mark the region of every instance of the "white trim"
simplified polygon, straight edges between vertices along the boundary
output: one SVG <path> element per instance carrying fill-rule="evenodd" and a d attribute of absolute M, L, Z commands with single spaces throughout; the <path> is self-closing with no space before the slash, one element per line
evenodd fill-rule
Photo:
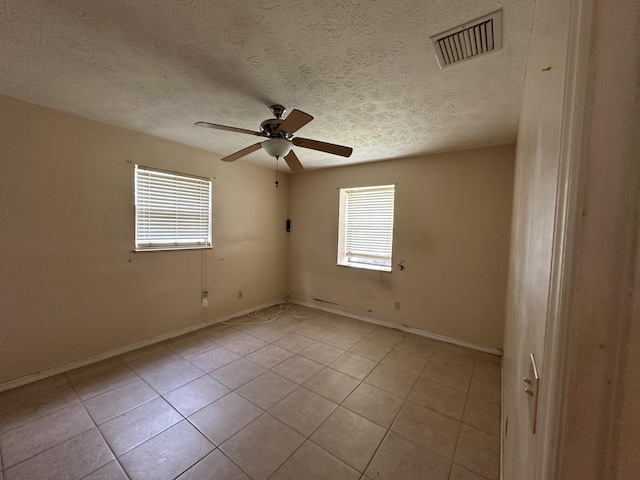
<path fill-rule="evenodd" d="M 499 476 L 500 480 L 504 480 L 504 456 L 505 434 L 508 430 L 508 418 L 509 417 L 505 418 L 505 394 L 504 387 L 505 383 L 504 374 L 504 369 L 501 364 L 501 379 L 500 390 L 501 394 L 500 415 L 500 451 Z"/>
<path fill-rule="evenodd" d="M 8 381 L 0 384 L 0 392 L 21 386 L 88 365 L 157 343 L 222 322 L 245 315 L 252 312 L 280 304 L 282 300 L 277 300 L 227 315 L 210 320 L 178 330 L 109 351 L 89 357 L 64 364 L 59 366 L 44 370 Z"/>
<path fill-rule="evenodd" d="M 345 263 L 337 263 L 336 265 L 339 267 L 346 267 L 363 269 L 379 271 L 386 272 L 392 272 L 392 266 L 379 265 L 359 263 L 353 262 L 349 262 L 345 261 Z"/>
<path fill-rule="evenodd" d="M 145 347 L 219 323 L 223 322 L 266 308 L 280 304 L 283 300 L 277 300 L 210 320 L 175 331 L 89 357 L 71 362 L 11 380 L 0 384 L 0 392 L 15 388 L 63 373 Z M 327 308 L 318 304 L 287 298 L 287 302 L 301 305 L 386 327 L 391 328 L 448 343 L 457 345 L 487 353 L 501 356 L 503 352 L 499 349 L 480 345 L 406 326 L 354 314 L 342 310 Z"/>
<path fill-rule="evenodd" d="M 210 248 L 212 244 L 212 211 L 213 181 L 209 178 L 198 177 L 183 173 L 169 172 L 135 164 L 134 169 L 135 241 L 135 252 Z"/>
<path fill-rule="evenodd" d="M 561 132 L 557 198 L 555 218 L 551 273 L 544 348 L 545 356 L 545 388 L 540 391 L 538 430 L 540 437 L 537 442 L 536 463 L 541 467 L 536 471 L 535 478 L 541 480 L 551 480 L 556 478 L 556 472 L 564 382 L 564 373 L 569 340 L 568 335 L 571 317 L 572 293 L 575 282 L 575 263 L 578 252 L 579 233 L 582 222 L 583 190 L 584 184 L 583 173 L 586 125 L 586 111 L 591 100 L 590 93 L 591 85 L 589 71 L 592 39 L 594 34 L 592 24 L 594 9 L 590 2 L 582 0 L 572 0 L 568 39 L 563 112 Z"/>
<path fill-rule="evenodd" d="M 359 187 L 354 187 L 339 189 L 339 208 L 337 265 L 342 266 L 382 271 L 392 271 L 393 244 L 395 215 L 395 202 L 396 184 Z"/>
<path fill-rule="evenodd" d="M 297 304 L 340 315 L 362 321 L 386 327 L 448 343 L 457 345 L 491 354 L 502 356 L 502 350 L 497 348 L 484 346 L 442 335 L 433 333 L 423 330 L 359 315 L 344 311 L 325 307 L 325 306 L 310 302 L 305 302 L 290 298 L 287 298 L 286 302 Z"/>

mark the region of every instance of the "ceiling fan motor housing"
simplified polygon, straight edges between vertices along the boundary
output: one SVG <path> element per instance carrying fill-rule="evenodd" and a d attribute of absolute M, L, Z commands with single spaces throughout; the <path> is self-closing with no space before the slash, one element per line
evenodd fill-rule
<path fill-rule="evenodd" d="M 260 130 L 270 138 L 287 138 L 288 134 L 284 132 L 276 132 L 283 120 L 281 119 L 269 119 L 262 122 L 260 126 Z"/>

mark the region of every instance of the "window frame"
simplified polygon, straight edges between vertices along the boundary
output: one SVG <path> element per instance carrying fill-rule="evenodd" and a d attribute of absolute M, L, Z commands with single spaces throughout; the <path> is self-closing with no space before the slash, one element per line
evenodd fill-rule
<path fill-rule="evenodd" d="M 134 252 L 141 252 L 212 249 L 213 245 L 212 236 L 213 210 L 213 180 L 210 178 L 144 166 L 135 164 L 134 169 Z M 146 215 L 140 211 L 144 209 L 144 202 L 141 198 L 143 186 L 140 181 L 140 172 L 146 173 L 150 184 L 152 176 L 156 178 L 157 183 L 161 177 L 178 182 L 183 181 L 181 186 L 188 189 L 186 197 L 196 200 L 203 195 L 206 199 L 198 204 L 202 208 L 206 201 L 205 215 L 200 214 L 201 217 L 206 217 L 206 222 L 202 222 L 200 217 L 194 223 L 192 211 L 192 225 L 196 225 L 197 234 L 189 238 L 181 237 L 178 231 L 172 241 L 152 241 L 149 236 L 140 235 L 143 228 L 140 223 L 145 220 L 153 225 L 150 218 L 153 209 L 147 208 Z M 185 227 L 185 216 L 183 211 L 182 219 L 183 223 L 179 223 L 179 218 L 176 214 L 176 228 Z M 156 191 L 156 195 L 163 196 L 162 200 L 167 200 L 167 196 Z M 167 228 L 168 223 L 166 217 L 162 225 Z M 181 202 L 177 201 L 173 205 L 179 208 Z M 153 188 L 149 187 L 149 191 L 153 192 Z M 197 188 L 199 193 L 193 194 Z M 207 224 L 203 229 L 202 223 Z M 206 187 L 202 189 L 197 185 Z"/>
<path fill-rule="evenodd" d="M 385 185 L 376 185 L 360 187 L 355 187 L 339 188 L 339 209 L 337 259 L 337 265 L 363 269 L 390 272 L 393 270 L 393 244 L 395 228 L 395 202 L 396 184 L 387 184 Z M 350 243 L 348 239 L 349 233 L 348 216 L 349 218 L 349 197 L 358 193 L 385 192 L 391 191 L 391 212 L 390 216 L 391 224 L 384 236 L 384 241 L 388 240 L 388 256 L 383 256 L 370 251 L 367 255 L 366 251 L 360 255 L 349 255 L 348 247 Z M 385 263 L 376 263 L 377 260 Z M 369 246 L 371 249 L 375 246 Z"/>

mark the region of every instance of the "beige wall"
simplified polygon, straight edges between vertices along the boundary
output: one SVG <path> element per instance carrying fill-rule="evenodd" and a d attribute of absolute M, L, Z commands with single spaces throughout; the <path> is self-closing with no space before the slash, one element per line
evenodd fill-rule
<path fill-rule="evenodd" d="M 229 166 L 213 154 L 167 141 L 0 96 L 0 375 L 0 383 L 127 345 L 282 298 L 286 293 L 286 234 L 284 226 L 288 207 L 288 175 L 282 175 L 280 188 L 275 190 L 272 170 L 237 162 Z M 214 178 L 214 249 L 203 251 L 134 253 L 133 164 L 144 165 Z M 209 308 L 201 309 L 201 289 L 209 289 Z"/>
<path fill-rule="evenodd" d="M 308 172 L 291 179 L 290 208 L 292 223 L 289 254 L 289 290 L 291 298 L 314 303 L 314 298 L 329 302 L 326 306 L 354 314 L 416 328 L 483 346 L 502 348 L 502 342 L 512 193 L 514 146 L 502 146 Z M 396 183 L 393 269 L 391 273 L 336 266 L 339 188 Z M 406 270 L 400 271 L 396 266 L 403 259 Z M 395 302 L 400 302 L 400 310 L 394 310 Z"/>
<path fill-rule="evenodd" d="M 0 253 L 0 383 L 103 353 L 282 298 L 289 291 L 294 299 L 307 300 L 313 297 L 335 302 L 334 308 L 380 320 L 398 323 L 489 347 L 501 348 L 505 279 L 513 167 L 513 147 L 499 147 L 312 172 L 292 178 L 284 174 L 279 190 L 273 187 L 273 171 L 239 162 L 231 165 L 220 162 L 215 154 L 0 96 L 0 200 L 0 241 L 4 248 Z M 137 164 L 214 177 L 214 249 L 201 251 L 133 253 L 133 165 Z M 381 273 L 336 266 L 337 187 L 398 182 L 394 263 L 404 258 L 406 270 Z M 209 308 L 201 308 L 201 290 L 209 290 Z M 291 216 L 293 232 L 286 235 L 283 222 Z"/>

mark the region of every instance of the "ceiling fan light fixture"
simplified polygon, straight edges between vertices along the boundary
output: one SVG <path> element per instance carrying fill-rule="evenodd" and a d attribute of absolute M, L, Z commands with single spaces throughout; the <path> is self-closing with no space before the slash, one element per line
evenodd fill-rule
<path fill-rule="evenodd" d="M 269 139 L 262 142 L 262 147 L 270 156 L 277 157 L 284 157 L 290 152 L 293 147 L 291 141 L 281 138 L 272 138 L 274 139 Z"/>

